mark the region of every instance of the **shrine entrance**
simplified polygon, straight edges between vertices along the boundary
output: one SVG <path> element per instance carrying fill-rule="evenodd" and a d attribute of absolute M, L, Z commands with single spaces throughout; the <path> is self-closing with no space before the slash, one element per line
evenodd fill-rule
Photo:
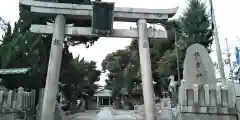
<path fill-rule="evenodd" d="M 42 34 L 51 34 L 53 35 L 51 47 L 49 63 L 47 75 L 46 85 L 44 95 L 42 112 L 41 119 L 44 120 L 53 120 L 54 116 L 53 112 L 56 104 L 56 96 L 58 89 L 59 74 L 60 70 L 62 55 L 64 37 L 69 36 L 107 37 L 130 38 L 138 38 L 141 73 L 142 82 L 143 86 L 143 91 L 145 110 L 145 120 L 154 120 L 155 116 L 155 106 L 153 88 L 152 77 L 149 42 L 148 38 L 149 39 L 166 40 L 168 35 L 169 34 L 165 31 L 147 27 L 147 23 L 161 23 L 162 25 L 166 25 L 167 20 L 173 16 L 176 12 L 178 8 L 168 9 L 153 9 L 131 8 L 114 7 L 114 3 L 105 2 L 97 1 L 93 1 L 91 5 L 81 5 L 65 3 L 44 2 L 40 1 L 28 0 L 20 0 L 20 4 L 32 7 L 31 8 L 31 12 L 37 13 L 41 16 L 50 16 L 55 17 L 55 22 L 44 25 L 40 25 L 32 24 L 30 30 L 35 33 Z M 132 22 L 137 22 L 137 28 L 129 29 L 113 29 L 113 21 Z M 92 26 L 88 27 L 74 26 L 74 24 L 66 24 L 66 19 L 71 19 L 69 18 L 77 20 L 92 20 Z"/>
<path fill-rule="evenodd" d="M 111 95 L 112 97 L 112 91 L 107 89 L 103 89 L 99 91 L 94 94 L 94 97 L 96 97 L 96 108 L 98 109 L 105 106 L 111 106 L 112 104 Z"/>

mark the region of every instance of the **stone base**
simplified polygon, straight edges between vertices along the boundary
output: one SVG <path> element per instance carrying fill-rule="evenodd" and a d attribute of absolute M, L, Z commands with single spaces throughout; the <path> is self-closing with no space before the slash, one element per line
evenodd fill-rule
<path fill-rule="evenodd" d="M 236 108 L 222 107 L 207 107 L 189 106 L 180 106 L 179 109 L 179 113 L 177 117 L 180 119 L 178 120 L 238 120 L 236 114 L 237 114 L 237 110 Z"/>
<path fill-rule="evenodd" d="M 187 113 L 179 113 L 178 117 L 179 119 L 180 120 L 238 120 L 236 115 L 228 115 L 212 114 L 203 114 Z"/>
<path fill-rule="evenodd" d="M 193 113 L 208 114 L 216 114 L 231 115 L 235 115 L 237 114 L 237 110 L 236 108 L 222 107 L 205 107 L 189 106 L 182 106 L 180 107 L 179 108 L 180 112 L 183 113 Z"/>
<path fill-rule="evenodd" d="M 8 113 L 6 114 L 0 114 L 0 120 L 16 120 L 17 118 L 17 117 L 16 113 Z"/>

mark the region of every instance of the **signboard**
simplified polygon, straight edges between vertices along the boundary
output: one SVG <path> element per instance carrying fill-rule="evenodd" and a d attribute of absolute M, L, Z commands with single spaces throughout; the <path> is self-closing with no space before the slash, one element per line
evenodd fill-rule
<path fill-rule="evenodd" d="M 108 36 L 112 34 L 113 32 L 113 25 L 114 15 L 113 17 L 114 9 L 114 3 L 103 2 L 95 1 L 93 2 L 92 23 L 92 33 L 95 34 L 103 35 Z"/>

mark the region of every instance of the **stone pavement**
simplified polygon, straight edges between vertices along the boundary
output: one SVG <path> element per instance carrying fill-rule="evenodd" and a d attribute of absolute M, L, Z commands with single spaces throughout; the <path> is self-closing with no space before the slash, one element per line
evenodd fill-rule
<path fill-rule="evenodd" d="M 95 117 L 99 111 L 100 110 L 89 110 L 91 111 L 81 112 L 71 115 L 67 116 L 65 120 L 94 120 Z"/>
<path fill-rule="evenodd" d="M 143 115 L 139 114 L 137 114 L 132 110 L 118 110 L 110 108 L 104 108 L 101 110 L 95 111 L 91 111 L 81 112 L 73 115 L 69 118 L 65 120 L 109 120 L 110 118 L 116 120 L 143 120 Z M 158 120 L 171 120 L 175 119 L 172 117 L 177 116 L 173 114 L 178 112 L 174 109 L 170 110 L 161 110 L 160 114 L 159 114 L 156 116 Z M 107 112 L 102 112 L 107 109 L 109 111 Z M 99 117 L 100 116 L 102 117 Z"/>
<path fill-rule="evenodd" d="M 138 115 L 135 114 L 134 111 L 126 110 L 117 110 L 110 108 L 105 108 L 98 113 L 102 114 L 106 114 L 107 113 L 102 113 L 100 112 L 106 109 L 108 109 L 111 113 L 113 116 L 114 120 L 140 120 L 136 118 L 139 118 Z M 84 112 L 78 113 L 74 115 L 73 115 L 72 119 L 66 119 L 69 120 L 96 120 L 97 118 L 97 116 L 98 112 L 94 111 L 86 111 L 88 112 Z M 108 116 L 110 115 L 105 115 Z M 105 118 L 104 120 L 106 120 Z"/>
<path fill-rule="evenodd" d="M 132 110 L 118 110 L 114 109 L 113 108 L 112 113 L 114 116 L 115 120 L 139 120 L 136 118 L 139 118 L 139 115 L 135 114 L 136 113 Z"/>

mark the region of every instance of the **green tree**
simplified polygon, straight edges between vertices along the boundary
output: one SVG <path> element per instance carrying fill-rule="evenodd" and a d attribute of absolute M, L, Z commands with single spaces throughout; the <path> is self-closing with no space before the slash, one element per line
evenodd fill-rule
<path fill-rule="evenodd" d="M 139 57 L 138 42 L 137 40 L 133 40 L 129 46 L 122 50 L 119 50 L 106 56 L 107 57 L 103 60 L 102 65 L 103 69 L 108 71 L 108 79 L 106 80 L 107 86 L 105 87 L 112 89 L 114 93 L 115 91 L 117 92 L 121 91 L 122 88 L 126 89 L 130 96 L 136 86 L 141 86 L 140 62 Z M 158 65 L 158 60 L 164 55 L 164 51 L 173 47 L 172 45 L 172 41 L 158 41 L 153 40 L 151 41 L 150 42 L 150 49 L 153 78 L 153 80 L 157 83 L 154 88 L 156 93 L 160 95 L 163 90 L 162 87 L 163 83 L 167 83 L 166 79 L 160 79 L 161 76 L 158 75 L 158 71 L 156 66 Z"/>
<path fill-rule="evenodd" d="M 179 43 L 180 45 L 186 49 L 186 47 L 190 46 L 192 44 L 198 43 L 203 45 L 208 49 L 210 50 L 210 46 L 211 46 L 213 40 L 212 37 L 213 32 L 211 27 L 212 23 L 211 22 L 210 17 L 206 9 L 206 5 L 202 2 L 199 0 L 189 0 L 188 6 L 182 17 L 181 16 L 179 21 L 180 25 L 180 36 L 183 42 L 181 44 Z"/>
<path fill-rule="evenodd" d="M 115 52 L 108 54 L 105 58 L 102 63 L 102 68 L 104 72 L 108 72 L 108 80 L 106 81 L 107 85 L 107 89 L 108 88 L 112 90 L 114 95 L 119 95 L 122 88 L 124 88 L 126 84 L 125 83 L 126 80 L 124 78 L 124 70 L 126 66 L 130 60 L 131 57 L 130 56 L 129 51 L 125 50 L 119 50 Z"/>
<path fill-rule="evenodd" d="M 173 50 L 169 50 L 165 52 L 163 57 L 158 61 L 158 68 L 157 70 L 159 75 L 163 77 L 167 77 L 170 75 L 174 75 L 178 77 L 177 75 L 177 65 L 176 51 L 177 49 L 178 53 L 180 68 L 180 79 L 182 79 L 183 63 L 185 57 L 186 49 L 191 45 L 196 43 L 200 43 L 201 44 L 210 51 L 211 51 L 210 47 L 212 44 L 213 38 L 212 40 L 213 31 L 211 27 L 212 24 L 204 3 L 199 0 L 189 0 L 188 2 L 188 6 L 181 17 L 172 21 L 169 23 L 176 33 L 177 37 L 176 35 L 177 40 L 176 44 L 178 47 Z M 174 79 L 178 80 L 178 78 Z"/>
<path fill-rule="evenodd" d="M 0 30 L 4 31 L 4 33 L 7 29 L 9 23 L 5 21 L 1 16 L 0 18 Z"/>
<path fill-rule="evenodd" d="M 38 65 L 37 67 L 35 63 L 40 62 L 40 55 L 38 51 L 36 49 L 40 44 L 39 45 L 40 39 L 36 36 L 31 36 L 33 35 L 29 32 L 25 32 L 27 33 L 23 34 L 21 32 L 14 30 L 18 28 L 16 26 L 13 31 L 17 31 L 13 33 L 12 34 L 10 24 L 3 38 L 3 41 L 0 47 L 0 54 L 1 68 L 18 68 L 27 67 L 32 68 L 32 75 L 34 75 L 34 71 L 38 69 Z M 5 82 L 9 88 L 14 88 L 22 86 L 25 87 L 34 87 L 34 88 L 38 85 L 40 81 L 35 80 L 37 79 L 28 80 L 24 77 L 21 79 L 16 80 L 16 77 L 8 77 L 8 80 L 5 80 Z M 36 41 L 26 41 L 30 38 L 32 38 Z M 31 78 L 31 76 L 28 77 Z"/>
<path fill-rule="evenodd" d="M 71 60 L 70 63 L 69 68 L 64 71 L 61 75 L 60 79 L 61 83 L 65 84 L 65 86 L 63 89 L 63 91 L 68 100 L 70 100 L 71 103 L 76 103 L 76 100 L 81 97 L 82 97 L 87 94 L 88 96 L 92 96 L 99 86 L 95 83 L 100 80 L 100 77 L 101 71 L 97 70 L 96 66 L 96 62 L 92 61 L 87 61 L 83 59 L 82 58 L 79 62 L 79 56 L 76 58 Z"/>
<path fill-rule="evenodd" d="M 207 12 L 205 4 L 199 0 L 189 0 L 188 2 L 188 6 L 181 17 L 180 18 L 175 20 L 170 23 L 177 33 L 177 44 L 178 48 L 177 49 L 179 52 L 179 60 L 181 73 L 182 75 L 183 65 L 183 61 L 185 57 L 185 53 L 187 48 L 191 45 L 197 43 L 204 45 L 210 52 L 210 47 L 212 44 L 213 38 L 212 40 L 213 31 L 211 27 L 211 21 L 208 12 Z M 163 67 L 166 69 L 172 71 L 169 73 L 173 74 L 177 74 L 176 65 L 174 64 L 177 64 L 171 61 L 177 61 L 172 59 L 174 58 L 168 55 L 172 54 L 173 55 L 174 55 L 176 50 L 173 50 L 171 54 L 169 51 L 165 51 L 169 53 L 165 53 L 166 57 L 161 58 L 166 60 L 160 60 L 159 63 L 159 69 L 161 69 L 161 66 L 167 63 L 169 67 Z"/>

